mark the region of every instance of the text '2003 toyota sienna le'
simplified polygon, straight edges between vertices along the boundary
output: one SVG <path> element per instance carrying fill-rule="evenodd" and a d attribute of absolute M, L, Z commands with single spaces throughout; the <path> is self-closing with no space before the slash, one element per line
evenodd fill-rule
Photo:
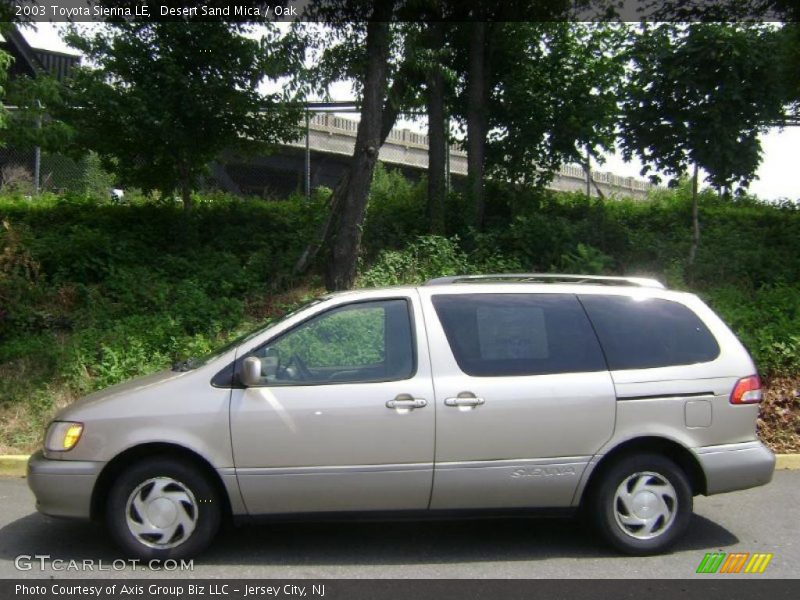
<path fill-rule="evenodd" d="M 647 554 L 665 550 L 688 526 L 694 497 L 765 485 L 772 477 L 775 457 L 756 437 L 755 423 L 762 391 L 752 359 L 728 327 L 695 295 L 666 290 L 658 282 L 647 279 L 541 275 L 503 275 L 437 279 L 423 286 L 363 290 L 329 295 L 207 358 L 94 393 L 61 412 L 48 428 L 44 449 L 30 458 L 28 478 L 40 511 L 50 515 L 104 520 L 117 543 L 130 555 L 147 558 L 187 557 L 201 551 L 212 539 L 223 517 L 365 513 L 379 515 L 513 509 L 582 508 L 605 540 L 624 553 Z"/>

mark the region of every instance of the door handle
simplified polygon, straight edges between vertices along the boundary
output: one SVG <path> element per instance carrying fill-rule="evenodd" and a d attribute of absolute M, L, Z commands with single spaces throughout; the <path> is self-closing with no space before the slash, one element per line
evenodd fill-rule
<path fill-rule="evenodd" d="M 470 392 L 461 392 L 455 397 L 446 398 L 444 402 L 446 406 L 465 407 L 473 407 L 485 404 L 485 399 L 477 396 Z"/>
<path fill-rule="evenodd" d="M 422 408 L 428 405 L 426 399 L 414 398 L 408 394 L 400 394 L 395 398 L 386 402 L 386 407 L 392 409 L 411 409 Z"/>

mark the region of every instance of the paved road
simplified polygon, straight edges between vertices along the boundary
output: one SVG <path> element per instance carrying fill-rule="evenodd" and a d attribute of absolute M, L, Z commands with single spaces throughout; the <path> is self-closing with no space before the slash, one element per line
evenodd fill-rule
<path fill-rule="evenodd" d="M 194 561 L 194 570 L 184 576 L 215 578 L 515 578 L 691 578 L 704 554 L 709 551 L 772 552 L 775 556 L 762 577 L 798 577 L 800 562 L 800 471 L 778 471 L 769 487 L 696 500 L 696 513 L 687 536 L 669 556 L 633 558 L 615 556 L 572 519 L 505 519 L 410 523 L 364 523 L 270 524 L 225 530 L 212 549 Z M 176 576 L 140 567 L 119 572 L 84 573 L 76 571 L 18 571 L 14 565 L 16 555 L 45 554 L 64 561 L 102 558 L 107 567 L 120 556 L 99 526 L 47 518 L 36 513 L 24 479 L 0 477 L 0 578 L 35 577 L 149 577 Z"/>

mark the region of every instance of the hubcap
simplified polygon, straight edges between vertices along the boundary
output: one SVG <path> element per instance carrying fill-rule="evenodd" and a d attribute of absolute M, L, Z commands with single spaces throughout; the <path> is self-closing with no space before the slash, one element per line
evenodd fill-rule
<path fill-rule="evenodd" d="M 192 492 L 186 485 L 170 477 L 156 477 L 145 481 L 135 488 L 128 498 L 126 509 L 126 522 L 131 533 L 144 545 L 155 548 L 171 548 L 179 545 L 188 539 L 196 527 L 198 515 L 197 504 Z"/>
<path fill-rule="evenodd" d="M 652 539 L 666 532 L 674 521 L 678 506 L 677 495 L 673 486 L 666 478 L 656 472 L 638 472 L 629 476 L 618 486 L 614 498 L 614 513 L 617 524 L 628 535 L 637 539 Z"/>

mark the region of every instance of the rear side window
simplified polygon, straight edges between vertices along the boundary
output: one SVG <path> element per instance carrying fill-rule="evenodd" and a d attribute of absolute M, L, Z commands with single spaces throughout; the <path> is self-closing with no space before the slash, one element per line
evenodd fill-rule
<path fill-rule="evenodd" d="M 661 299 L 642 299 L 623 296 L 582 295 L 580 298 L 596 330 L 611 370 L 638 369 L 685 365 L 711 361 L 719 356 L 720 349 L 714 337 L 699 317 L 690 309 L 679 303 Z"/>
<path fill-rule="evenodd" d="M 574 372 L 604 371 L 606 367 L 599 344 L 583 309 L 575 296 L 560 294 L 467 294 L 463 295 L 437 295 L 432 297 L 432 301 L 458 365 L 468 375 L 488 377 L 497 376 L 532 375 Z"/>

